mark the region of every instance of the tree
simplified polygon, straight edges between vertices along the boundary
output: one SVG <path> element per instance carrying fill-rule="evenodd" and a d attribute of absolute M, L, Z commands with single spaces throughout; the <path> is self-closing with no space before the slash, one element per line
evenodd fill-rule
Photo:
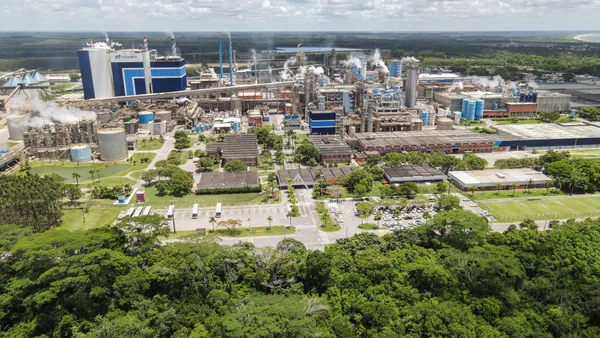
<path fill-rule="evenodd" d="M 95 183 L 95 171 L 92 169 L 91 168 L 88 172 L 90 175 L 92 179 L 93 183 Z"/>
<path fill-rule="evenodd" d="M 451 195 L 446 194 L 442 194 L 437 197 L 437 203 L 440 209 L 440 210 L 445 211 L 451 210 L 458 209 L 460 205 L 460 200 L 458 197 Z"/>
<path fill-rule="evenodd" d="M 366 187 L 366 192 L 371 191 L 373 181 L 373 177 L 370 173 L 365 170 L 361 169 L 356 169 L 346 176 L 346 181 L 345 185 L 350 191 L 354 191 L 359 184 L 365 187 L 360 189 L 365 190 Z"/>
<path fill-rule="evenodd" d="M 311 162 L 311 159 L 318 164 L 320 161 L 320 156 L 317 149 L 312 143 L 308 142 L 304 142 L 298 146 L 294 152 L 294 161 L 301 164 L 308 165 L 309 162 Z"/>
<path fill-rule="evenodd" d="M 72 72 L 74 73 L 69 73 L 69 78 L 71 82 L 76 82 L 80 80 L 81 78 L 81 77 L 78 73 Z"/>
<path fill-rule="evenodd" d="M 518 186 L 518 184 L 516 183 L 512 183 L 511 186 L 511 188 L 513 192 L 513 198 L 515 195 L 516 189 Z"/>
<path fill-rule="evenodd" d="M 209 223 L 212 224 L 213 228 L 213 234 L 215 231 L 215 225 L 217 222 L 214 216 L 211 216 L 209 219 Z"/>
<path fill-rule="evenodd" d="M 464 250 L 481 244 L 491 230 L 486 219 L 469 211 L 459 210 L 451 210 L 436 214 L 431 221 L 427 222 L 426 227 L 429 231 L 430 236 L 434 236 L 442 243 L 460 250 Z"/>
<path fill-rule="evenodd" d="M 373 180 L 380 181 L 384 179 L 385 172 L 384 171 L 381 167 L 377 166 L 373 166 L 367 169 L 367 171 L 372 175 L 373 179 Z"/>
<path fill-rule="evenodd" d="M 417 195 L 418 191 L 418 187 L 416 183 L 412 182 L 407 182 L 400 184 L 398 187 L 398 194 L 407 198 L 413 198 Z"/>
<path fill-rule="evenodd" d="M 66 184 L 68 185 L 65 185 L 65 193 L 67 197 L 70 201 L 72 205 L 78 199 L 82 197 L 82 193 L 81 190 L 78 186 L 74 186 L 70 184 Z"/>
<path fill-rule="evenodd" d="M 382 160 L 382 159 L 381 155 L 377 154 L 369 154 L 364 164 L 365 167 L 369 168 L 375 166 L 377 166 Z"/>
<path fill-rule="evenodd" d="M 76 181 L 76 184 L 78 187 L 79 183 L 79 179 L 81 176 L 81 175 L 77 173 L 73 173 L 72 176 Z"/>
<path fill-rule="evenodd" d="M 161 241 L 158 238 L 168 236 L 170 229 L 167 220 L 164 216 L 157 214 L 153 214 L 151 215 L 128 218 L 122 218 L 118 220 L 114 227 L 120 229 L 124 234 L 127 240 L 126 250 L 134 255 L 149 251 L 159 246 Z"/>
<path fill-rule="evenodd" d="M 486 160 L 478 156 L 473 153 L 468 153 L 463 156 L 463 161 L 469 170 L 482 170 L 486 168 L 487 164 L 488 164 Z"/>
<path fill-rule="evenodd" d="M 153 169 L 151 169 L 146 171 L 142 174 L 141 179 L 149 184 L 150 183 L 155 179 L 157 178 L 157 171 Z"/>
<path fill-rule="evenodd" d="M 443 194 L 447 192 L 448 190 L 449 184 L 446 183 L 442 181 L 436 185 L 436 193 L 439 194 Z"/>
<path fill-rule="evenodd" d="M 560 114 L 557 112 L 542 112 L 538 113 L 538 117 L 542 122 L 546 122 L 549 123 L 554 122 L 560 118 Z"/>
<path fill-rule="evenodd" d="M 247 171 L 247 166 L 240 160 L 233 160 L 228 162 L 227 162 L 224 167 L 225 171 L 230 172 L 240 172 Z"/>
<path fill-rule="evenodd" d="M 267 220 L 269 224 L 269 230 L 272 226 L 273 217 L 269 215 L 267 218 Z"/>
<path fill-rule="evenodd" d="M 497 192 L 496 190 L 496 195 L 500 195 L 499 194 L 500 189 L 504 186 L 500 183 L 497 183 L 496 186 Z"/>
<path fill-rule="evenodd" d="M 235 228 L 240 227 L 241 227 L 242 223 L 240 220 L 230 219 L 231 220 L 220 221 L 218 222 L 218 226 L 225 228 L 229 230 L 231 235 L 233 236 L 234 234 Z"/>
<path fill-rule="evenodd" d="M 203 157 L 198 160 L 197 167 L 201 168 L 204 171 L 209 171 L 210 167 L 211 169 L 214 164 L 214 162 L 211 158 L 207 157 Z"/>
<path fill-rule="evenodd" d="M 474 196 L 474 192 L 477 191 L 477 187 L 476 186 L 473 186 L 469 187 L 470 192 L 471 190 L 472 197 Z"/>
<path fill-rule="evenodd" d="M 372 203 L 368 202 L 361 202 L 356 205 L 357 211 L 361 214 L 360 216 L 363 220 L 368 218 L 370 216 L 374 209 L 374 205 Z"/>
<path fill-rule="evenodd" d="M 391 152 L 392 153 L 387 153 L 383 158 L 383 160 L 387 166 L 393 167 L 397 166 L 401 164 L 403 160 L 403 156 L 399 153 Z"/>
<path fill-rule="evenodd" d="M 175 143 L 174 145 L 175 149 L 180 149 L 189 148 L 192 144 L 192 142 L 187 133 L 183 131 L 178 131 L 174 133 Z"/>

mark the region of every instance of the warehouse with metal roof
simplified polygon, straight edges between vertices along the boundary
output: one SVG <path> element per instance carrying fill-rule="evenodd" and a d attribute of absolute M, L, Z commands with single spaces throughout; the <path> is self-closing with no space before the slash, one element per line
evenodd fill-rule
<path fill-rule="evenodd" d="M 441 181 L 447 178 L 445 174 L 437 169 L 426 165 L 415 165 L 405 164 L 394 167 L 383 167 L 385 177 L 388 182 L 392 183 L 415 182 L 428 182 Z"/>
<path fill-rule="evenodd" d="M 448 176 L 452 183 L 462 190 L 468 190 L 474 187 L 480 190 L 496 190 L 499 183 L 503 189 L 511 189 L 515 183 L 517 188 L 536 187 L 544 187 L 547 183 L 552 181 L 552 179 L 540 172 L 529 168 L 522 168 L 520 169 L 497 169 L 470 171 L 453 171 L 449 172 Z"/>
<path fill-rule="evenodd" d="M 227 189 L 260 187 L 258 172 L 254 171 L 245 171 L 243 172 L 237 172 L 233 173 L 225 172 L 213 172 L 201 174 L 200 181 L 197 186 L 197 190 Z"/>
<path fill-rule="evenodd" d="M 320 176 L 322 178 L 327 182 L 331 182 L 341 176 L 347 176 L 353 171 L 360 168 L 356 167 L 343 167 L 339 168 L 306 169 L 278 170 L 277 175 L 279 187 L 286 187 L 288 184 L 288 179 L 292 179 L 292 185 L 300 187 L 311 187 L 315 185 Z"/>
<path fill-rule="evenodd" d="M 225 136 L 223 142 L 217 142 L 208 144 L 206 148 L 207 154 L 210 156 L 219 156 L 223 159 L 224 163 L 234 160 L 240 160 L 248 166 L 257 166 L 259 151 L 257 138 L 255 134 L 230 134 Z"/>

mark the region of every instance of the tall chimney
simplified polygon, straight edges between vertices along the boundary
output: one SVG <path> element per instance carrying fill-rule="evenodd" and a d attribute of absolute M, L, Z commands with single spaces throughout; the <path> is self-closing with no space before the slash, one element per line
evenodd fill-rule
<path fill-rule="evenodd" d="M 171 44 L 172 52 L 172 56 L 177 56 L 176 45 L 176 41 L 174 35 L 171 35 Z"/>
<path fill-rule="evenodd" d="M 219 56 L 220 74 L 220 79 L 223 79 L 223 55 L 222 44 L 222 40 L 220 39 L 218 40 Z"/>
<path fill-rule="evenodd" d="M 230 70 L 229 68 L 230 78 L 230 86 L 233 86 L 233 54 L 231 37 L 229 37 L 228 53 L 229 55 L 229 64 Z"/>

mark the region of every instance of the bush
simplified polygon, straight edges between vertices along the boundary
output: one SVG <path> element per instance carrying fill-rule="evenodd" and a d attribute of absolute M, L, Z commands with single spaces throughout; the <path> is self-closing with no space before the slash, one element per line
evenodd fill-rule
<path fill-rule="evenodd" d="M 363 230 L 375 230 L 379 229 L 379 226 L 377 224 L 371 223 L 366 223 L 364 224 L 360 224 L 358 227 Z"/>

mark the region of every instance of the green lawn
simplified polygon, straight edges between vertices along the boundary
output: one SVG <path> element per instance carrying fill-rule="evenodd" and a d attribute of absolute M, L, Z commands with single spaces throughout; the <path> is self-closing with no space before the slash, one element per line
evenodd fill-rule
<path fill-rule="evenodd" d="M 358 196 L 354 194 L 349 192 L 345 187 L 339 186 L 342 193 L 340 197 L 341 198 L 369 197 L 381 197 L 381 189 L 385 184 L 379 181 L 373 183 L 372 190 L 366 194 L 362 196 Z M 423 184 L 418 184 L 419 193 L 424 194 L 432 194 L 436 192 L 436 184 L 427 185 Z M 317 198 L 317 200 L 322 200 L 332 198 L 337 198 L 338 196 L 323 195 Z M 455 187 L 451 185 L 451 192 L 458 192 L 459 190 Z"/>
<path fill-rule="evenodd" d="M 531 189 L 530 193 L 525 190 L 515 190 L 513 195 L 513 190 L 500 190 L 498 195 L 496 191 L 475 192 L 473 196 L 471 192 L 463 192 L 464 195 L 471 199 L 475 201 L 491 200 L 495 199 L 512 198 L 529 198 L 536 197 L 557 196 L 561 196 L 566 194 L 559 190 L 554 190 L 556 193 L 552 193 L 553 189 L 549 190 L 552 192 L 547 192 L 547 189 Z"/>
<path fill-rule="evenodd" d="M 139 146 L 137 150 L 140 151 L 147 151 L 158 150 L 162 147 L 163 143 L 159 140 L 161 139 L 151 139 L 153 140 L 147 139 L 149 140 L 143 140 L 139 142 Z"/>
<path fill-rule="evenodd" d="M 269 227 L 265 226 L 261 227 L 243 228 L 236 228 L 232 234 L 230 230 L 226 229 L 216 229 L 216 235 L 220 237 L 258 237 L 263 236 L 288 235 L 295 233 L 296 229 L 294 227 L 284 226 L 280 225 Z M 180 240 L 200 238 L 205 236 L 201 233 L 194 230 L 188 231 L 179 231 L 176 233 L 170 233 L 168 237 L 162 239 L 182 239 Z M 207 235 L 213 235 L 213 230 L 211 229 L 206 232 Z"/>
<path fill-rule="evenodd" d="M 363 230 L 378 230 L 379 228 L 380 227 L 376 224 L 372 223 L 363 223 L 365 224 L 361 224 L 357 227 Z"/>
<path fill-rule="evenodd" d="M 262 204 L 265 196 L 258 193 L 221 194 L 201 195 L 187 195 L 183 197 L 163 196 L 157 196 L 157 191 L 155 187 L 152 186 L 144 188 L 146 195 L 146 203 L 156 209 L 163 209 L 169 207 L 170 201 L 174 201 L 175 205 L 181 207 L 191 207 L 193 204 L 198 203 L 200 207 L 212 207 L 221 202 L 223 206 L 250 205 L 257 204 Z"/>
<path fill-rule="evenodd" d="M 321 221 L 321 225 L 319 226 L 319 230 L 326 232 L 335 232 L 340 230 L 341 226 L 333 222 L 331 215 L 329 211 L 325 205 L 325 202 L 317 202 L 316 207 L 319 217 Z"/>
<path fill-rule="evenodd" d="M 543 123 L 539 120 L 535 119 L 523 119 L 525 120 L 521 120 L 513 121 L 515 120 L 497 121 L 498 126 L 499 125 L 520 124 L 538 124 Z"/>
<path fill-rule="evenodd" d="M 63 92 L 68 88 L 72 87 L 75 84 L 73 83 L 56 83 L 52 85 L 51 86 L 50 88 L 53 93 L 62 92 Z"/>
<path fill-rule="evenodd" d="M 144 173 L 146 171 L 142 170 L 137 171 L 133 172 L 129 175 L 132 177 L 139 180 Z"/>
<path fill-rule="evenodd" d="M 109 177 L 105 178 L 102 178 L 99 183 L 97 179 L 93 185 L 91 181 L 90 181 L 84 184 L 79 185 L 91 188 L 97 186 L 113 187 L 119 185 L 121 186 L 129 184 L 129 185 L 133 185 L 137 182 L 136 181 L 123 177 Z"/>
<path fill-rule="evenodd" d="M 31 169 L 30 171 L 32 174 L 47 175 L 55 173 L 64 178 L 70 183 L 75 183 L 76 181 L 72 176 L 73 173 L 77 173 L 80 175 L 79 182 L 91 183 L 92 177 L 89 173 L 90 170 L 99 170 L 100 179 L 104 179 L 108 177 L 123 176 L 132 171 L 143 170 L 150 164 L 141 162 L 141 158 L 147 158 L 151 161 L 156 155 L 155 153 L 136 153 L 131 157 L 131 161 L 113 162 L 98 162 L 100 161 L 79 164 L 72 162 L 52 161 L 48 162 L 44 161 L 30 161 Z M 95 178 L 98 175 L 94 174 Z"/>
<path fill-rule="evenodd" d="M 576 150 L 568 150 L 571 155 L 571 157 L 582 158 L 600 158 L 600 149 L 590 149 L 588 150 L 578 149 Z"/>
<path fill-rule="evenodd" d="M 520 221 L 524 219 L 529 218 L 541 220 L 546 219 L 561 219 L 576 218 L 595 217 L 600 216 L 600 196 L 584 197 L 577 197 L 573 196 L 569 197 L 552 199 L 528 200 L 487 202 L 480 202 L 479 205 L 490 212 L 498 221 L 503 222 Z"/>
<path fill-rule="evenodd" d="M 9 148 L 11 148 L 17 145 L 19 143 L 17 142 L 11 142 L 10 141 L 6 142 L 6 143 Z"/>
<path fill-rule="evenodd" d="M 92 207 L 85 215 L 85 224 L 83 221 L 83 217 L 81 209 L 65 209 L 62 221 L 60 228 L 72 231 L 77 230 L 86 230 L 112 224 L 122 210 L 118 208 L 104 208 Z"/>

